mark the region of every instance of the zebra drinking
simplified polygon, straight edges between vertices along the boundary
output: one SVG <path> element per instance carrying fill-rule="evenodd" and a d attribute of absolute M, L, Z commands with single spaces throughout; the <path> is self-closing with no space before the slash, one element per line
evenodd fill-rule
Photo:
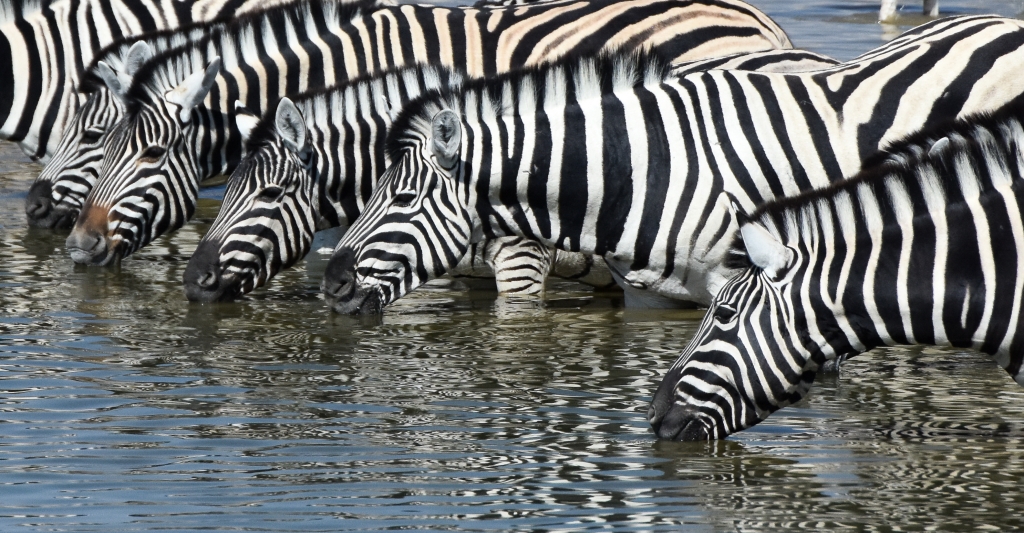
<path fill-rule="evenodd" d="M 270 109 L 255 126 L 247 114 L 239 131 L 248 136 L 246 155 L 232 175 L 218 216 L 191 259 L 184 275 L 186 295 L 193 300 L 206 301 L 232 299 L 263 285 L 281 270 L 292 266 L 308 252 L 315 230 L 350 225 L 360 212 L 387 163 L 384 139 L 394 114 L 414 98 L 430 90 L 461 85 L 463 76 L 433 65 L 404 69 L 293 97 L 280 102 L 302 120 L 292 123 L 278 121 L 278 109 Z M 538 262 L 494 261 L 518 250 L 489 241 L 490 246 L 472 248 L 452 274 L 489 275 L 485 270 L 498 268 L 499 292 L 510 294 L 539 293 L 548 269 L 537 267 Z M 789 71 L 834 65 L 834 60 L 799 50 L 774 50 L 685 63 L 673 70 L 673 74 L 707 67 Z M 551 258 L 553 275 L 603 288 L 613 282 L 602 259 L 558 250 Z"/>
<path fill-rule="evenodd" d="M 136 71 L 156 53 L 186 45 L 223 29 L 223 23 L 192 24 L 175 31 L 160 31 L 117 41 L 101 50 L 84 76 L 77 91 L 86 98 L 65 128 L 59 143 L 43 170 L 33 183 L 26 198 L 25 209 L 30 226 L 46 228 L 69 228 L 73 225 L 86 196 L 96 182 L 102 155 L 102 146 L 108 130 L 124 113 L 122 101 Z"/>
<path fill-rule="evenodd" d="M 0 0 L 0 139 L 18 143 L 25 154 L 35 159 L 46 161 L 57 145 L 80 102 L 77 90 L 87 67 L 99 49 L 122 38 L 151 31 L 177 28 L 190 23 L 222 20 L 278 2 L 274 0 L 247 0 L 224 2 L 148 2 L 137 0 L 70 0 L 59 2 L 24 0 Z"/>
<path fill-rule="evenodd" d="M 483 76 L 521 64 L 533 64 L 569 51 L 594 51 L 606 46 L 656 47 L 680 61 L 710 53 L 789 47 L 785 34 L 765 16 L 739 1 L 719 0 L 709 3 L 686 0 L 645 0 L 630 4 L 602 0 L 587 2 L 546 2 L 521 8 L 457 9 L 410 5 L 380 8 L 347 24 L 336 22 L 315 35 L 301 21 L 314 25 L 308 18 L 297 17 L 295 34 L 305 36 L 296 43 L 289 33 L 257 27 L 231 40 L 224 31 L 217 37 L 153 59 L 137 74 L 126 99 L 126 115 L 105 141 L 102 177 L 87 199 L 67 244 L 73 259 L 80 263 L 107 264 L 134 252 L 157 236 L 180 227 L 191 216 L 200 180 L 231 171 L 241 157 L 241 139 L 234 122 L 236 98 L 251 109 L 261 110 L 285 94 L 334 83 L 358 75 L 412 63 L 434 63 L 456 67 L 471 76 Z M 214 57 L 222 57 L 226 65 L 218 85 Z M 305 43 L 320 38 L 326 43 L 323 49 Z M 321 60 L 320 50 L 330 50 L 330 61 Z M 285 25 L 287 21 L 275 19 L 270 25 Z M 566 26 L 565 15 L 577 21 Z"/>
<path fill-rule="evenodd" d="M 1024 305 L 1024 278 L 1019 267 L 1024 256 L 1024 105 L 1018 101 L 993 114 L 970 117 L 946 127 L 927 130 L 889 148 L 887 155 L 855 176 L 824 189 L 768 203 L 742 222 L 729 255 L 739 272 L 716 297 L 693 340 L 665 376 L 652 401 L 648 416 L 656 434 L 665 439 L 702 440 L 721 438 L 754 425 L 807 395 L 818 369 L 827 361 L 847 358 L 879 346 L 921 344 L 969 348 L 989 354 L 1019 383 L 1024 385 L 1021 310 Z"/>
<path fill-rule="evenodd" d="M 1020 21 L 988 16 L 946 18 L 922 26 L 853 61 L 819 72 L 784 74 L 715 70 L 662 82 L 662 67 L 622 57 L 538 69 L 469 84 L 461 91 L 439 91 L 410 104 L 394 122 L 387 143 L 392 162 L 360 217 L 338 245 L 322 284 L 328 302 L 337 312 L 375 312 L 429 279 L 450 270 L 473 241 L 516 234 L 561 249 L 603 256 L 624 290 L 651 306 L 681 300 L 707 303 L 733 272 L 722 264 L 736 222 L 728 209 L 732 197 L 746 210 L 767 198 L 795 194 L 857 171 L 862 161 L 884 144 L 921 127 L 968 113 L 993 109 L 1024 93 L 1017 66 L 1024 57 L 1024 27 Z"/>

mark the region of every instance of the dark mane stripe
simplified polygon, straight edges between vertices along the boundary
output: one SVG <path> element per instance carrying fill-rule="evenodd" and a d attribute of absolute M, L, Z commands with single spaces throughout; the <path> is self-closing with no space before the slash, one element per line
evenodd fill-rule
<path fill-rule="evenodd" d="M 518 70 L 498 76 L 467 80 L 461 87 L 429 91 L 419 98 L 409 103 L 395 119 L 389 131 L 386 145 L 389 156 L 393 158 L 419 136 L 412 132 L 417 131 L 417 124 L 429 124 L 432 116 L 428 116 L 433 109 L 459 106 L 466 94 L 479 93 L 482 98 L 497 105 L 506 86 L 510 86 L 513 91 L 518 91 L 524 81 L 532 82 L 532 86 L 540 94 L 545 90 L 545 78 L 549 72 L 559 69 L 567 69 L 567 79 L 573 79 L 582 69 L 593 67 L 601 90 L 609 91 L 618 73 L 625 68 L 629 68 L 633 74 L 633 86 L 640 86 L 653 77 L 660 80 L 669 76 L 668 63 L 655 51 L 645 50 L 630 52 L 607 52 L 596 55 L 572 54 L 555 61 Z"/>

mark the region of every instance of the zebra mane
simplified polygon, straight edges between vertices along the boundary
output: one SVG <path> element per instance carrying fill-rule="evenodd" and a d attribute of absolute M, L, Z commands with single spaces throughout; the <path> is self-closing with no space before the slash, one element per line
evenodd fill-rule
<path fill-rule="evenodd" d="M 396 118 L 389 131 L 386 145 L 389 156 L 393 159 L 408 146 L 429 137 L 432 117 L 443 109 L 454 109 L 465 115 L 465 108 L 470 106 L 500 116 L 515 111 L 506 108 L 513 100 L 532 99 L 537 102 L 551 99 L 565 101 L 595 97 L 619 91 L 631 90 L 639 86 L 660 84 L 669 74 L 668 65 L 655 51 L 644 50 L 627 52 L 603 52 L 597 55 L 573 54 L 552 62 L 530 67 L 488 78 L 468 80 L 461 87 L 447 88 L 430 91 L 408 104 Z M 549 75 L 554 75 L 553 79 L 563 79 L 565 84 L 549 84 Z"/>
<path fill-rule="evenodd" d="M 421 64 L 387 71 L 383 73 L 367 74 L 354 78 L 332 87 L 323 87 L 298 94 L 288 96 L 301 112 L 307 126 L 318 125 L 322 127 L 331 122 L 338 123 L 338 117 L 345 116 L 350 110 L 345 107 L 354 104 L 348 98 L 355 93 L 367 93 L 370 100 L 390 106 L 387 100 L 389 91 L 401 91 L 401 79 L 413 77 L 419 79 L 422 86 L 430 86 L 437 87 L 463 84 L 464 73 L 446 66 L 428 65 Z M 250 134 L 246 144 L 246 152 L 250 153 L 265 145 L 273 142 L 277 137 L 275 126 L 276 113 L 280 100 L 269 105 Z M 392 109 L 391 114 L 398 110 Z"/>
<path fill-rule="evenodd" d="M 353 19 L 377 6 L 377 0 L 359 0 L 349 3 L 342 3 L 335 0 L 304 0 L 294 4 L 272 7 L 262 11 L 249 12 L 234 19 L 219 31 L 205 38 L 157 54 L 137 71 L 125 98 L 127 114 L 134 114 L 155 94 L 160 94 L 176 85 L 195 70 L 206 67 L 209 62 L 208 49 L 215 44 L 221 44 L 224 50 L 241 49 L 254 45 L 257 35 L 264 36 L 269 33 L 284 34 L 285 28 L 305 25 L 313 12 L 327 13 L 332 20 L 348 20 Z M 228 53 L 222 53 L 223 67 L 228 69 L 234 66 L 235 57 Z"/>
<path fill-rule="evenodd" d="M 757 221 L 786 243 L 790 237 L 802 238 L 804 231 L 816 226 L 818 209 L 835 204 L 838 212 L 854 209 L 851 198 L 856 198 L 861 187 L 867 184 L 877 198 L 891 198 L 896 191 L 906 194 L 907 184 L 915 182 L 926 195 L 962 201 L 962 190 L 977 190 L 984 194 L 997 186 L 1006 185 L 1008 175 L 1017 181 L 1024 173 L 1024 99 L 1017 99 L 992 112 L 981 113 L 920 130 L 893 143 L 866 160 L 861 170 L 852 177 L 837 181 L 826 187 L 766 202 L 748 216 L 740 214 L 737 222 Z M 749 265 L 742 240 L 737 231 L 725 262 L 728 268 L 740 268 Z"/>
<path fill-rule="evenodd" d="M 144 34 L 124 37 L 118 39 L 100 49 L 88 66 L 79 83 L 78 92 L 87 94 L 94 92 L 98 89 L 104 87 L 104 82 L 95 72 L 96 66 L 101 60 L 117 71 L 124 69 L 123 60 L 128 50 L 137 42 L 145 42 L 152 45 L 161 41 L 166 41 L 167 45 L 160 47 L 168 50 L 183 47 L 197 39 L 192 38 L 200 32 L 207 34 L 219 31 L 225 26 L 223 22 L 195 22 L 178 28 L 152 31 Z"/>

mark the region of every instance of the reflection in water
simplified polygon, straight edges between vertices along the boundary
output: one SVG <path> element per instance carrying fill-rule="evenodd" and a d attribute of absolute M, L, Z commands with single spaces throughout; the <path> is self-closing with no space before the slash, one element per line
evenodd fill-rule
<path fill-rule="evenodd" d="M 547 302 L 496 299 L 493 292 L 456 284 L 438 286 L 402 300 L 381 320 L 328 315 L 317 289 L 326 259 L 314 256 L 239 303 L 190 306 L 179 286 L 186 260 L 215 215 L 218 201 L 203 200 L 196 221 L 110 270 L 74 266 L 63 251 L 63 233 L 26 229 L 22 210 L 25 192 L 39 167 L 23 163 L 12 144 L 0 144 L 0 490 L 0 531 L 127 531 L 182 530 L 325 531 L 403 529 L 494 531 L 796 531 L 835 529 L 917 530 L 1021 529 L 1024 504 L 1018 481 L 1024 470 L 1024 392 L 985 356 L 930 349 L 888 349 L 865 354 L 845 364 L 841 375 L 821 375 L 809 399 L 726 441 L 707 444 L 656 442 L 644 418 L 651 392 L 698 324 L 699 311 L 623 311 L 621 301 L 557 284 Z M 791 2 L 766 5 L 799 44 L 848 59 L 881 41 L 880 27 L 855 20 L 878 9 L 875 2 L 832 4 Z M 1020 6 L 998 3 L 1004 14 L 1017 13 Z M 947 13 L 964 8 L 945 1 Z"/>

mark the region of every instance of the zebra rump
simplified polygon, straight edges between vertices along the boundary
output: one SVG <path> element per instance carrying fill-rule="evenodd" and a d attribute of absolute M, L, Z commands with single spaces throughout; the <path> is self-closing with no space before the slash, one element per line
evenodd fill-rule
<path fill-rule="evenodd" d="M 767 203 L 745 218 L 730 250 L 730 262 L 742 270 L 718 293 L 699 329 L 663 380 L 653 398 L 648 417 L 658 437 L 690 441 L 716 439 L 757 424 L 773 412 L 806 397 L 818 370 L 828 361 L 851 357 L 879 346 L 923 344 L 967 348 L 988 354 L 1020 384 L 1024 385 L 1024 316 L 1024 273 L 1021 269 L 1024 251 L 1024 104 L 1016 101 L 993 113 L 971 116 L 950 125 L 925 130 L 891 146 L 855 176 L 822 189 Z"/>

